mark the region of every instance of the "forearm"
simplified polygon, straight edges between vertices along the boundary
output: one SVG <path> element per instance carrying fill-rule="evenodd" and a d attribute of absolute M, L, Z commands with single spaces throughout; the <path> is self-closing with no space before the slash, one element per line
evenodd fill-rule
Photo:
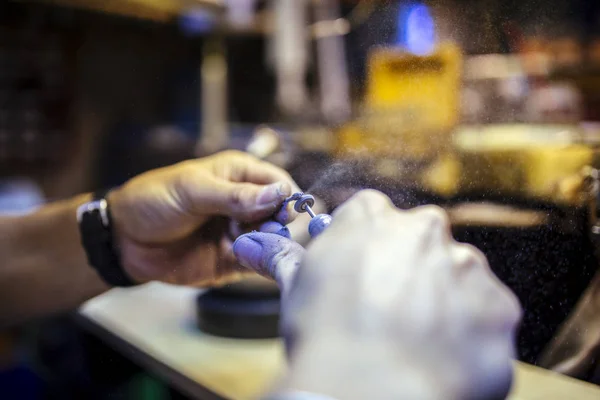
<path fill-rule="evenodd" d="M 90 199 L 90 195 L 83 195 L 74 198 L 45 206 L 37 212 L 27 216 L 0 218 L 0 327 L 16 323 L 38 316 L 71 309 L 88 299 L 108 289 L 93 269 L 88 265 L 85 253 L 81 245 L 76 216 L 76 210 L 79 205 Z"/>

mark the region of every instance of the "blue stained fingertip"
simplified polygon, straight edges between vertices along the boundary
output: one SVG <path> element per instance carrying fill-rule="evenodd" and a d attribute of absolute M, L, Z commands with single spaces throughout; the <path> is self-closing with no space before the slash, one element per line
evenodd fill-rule
<path fill-rule="evenodd" d="M 243 266 L 256 269 L 261 265 L 262 253 L 263 249 L 261 244 L 251 239 L 248 234 L 239 237 L 233 244 L 233 251 L 235 256 Z"/>
<path fill-rule="evenodd" d="M 290 239 L 291 235 L 289 229 L 281 223 L 274 221 L 268 221 L 261 225 L 260 232 L 271 233 Z"/>
<path fill-rule="evenodd" d="M 318 214 L 315 218 L 311 219 L 308 228 L 311 238 L 314 238 L 323 232 L 331 223 L 332 219 L 331 215 L 327 214 Z"/>

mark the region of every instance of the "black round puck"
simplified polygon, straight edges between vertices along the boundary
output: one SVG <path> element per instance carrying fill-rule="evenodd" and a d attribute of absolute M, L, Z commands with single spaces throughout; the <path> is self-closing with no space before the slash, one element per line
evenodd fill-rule
<path fill-rule="evenodd" d="M 256 292 L 248 296 L 231 293 L 231 290 L 212 289 L 198 295 L 196 301 L 197 325 L 203 332 L 217 336 L 233 338 L 255 339 L 266 338 L 274 338 L 278 336 L 279 328 L 279 321 L 280 301 L 279 296 L 272 293 L 266 293 L 262 296 L 258 296 Z"/>

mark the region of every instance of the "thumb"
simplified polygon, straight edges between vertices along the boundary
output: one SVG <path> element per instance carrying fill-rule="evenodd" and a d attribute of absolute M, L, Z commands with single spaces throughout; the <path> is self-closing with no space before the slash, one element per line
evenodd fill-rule
<path fill-rule="evenodd" d="M 275 280 L 278 284 L 281 291 L 285 293 L 290 289 L 294 277 L 306 250 L 296 242 L 273 233 L 253 232 L 239 237 L 235 242 L 233 246 L 233 251 L 240 264 L 255 271 L 260 274 Z"/>

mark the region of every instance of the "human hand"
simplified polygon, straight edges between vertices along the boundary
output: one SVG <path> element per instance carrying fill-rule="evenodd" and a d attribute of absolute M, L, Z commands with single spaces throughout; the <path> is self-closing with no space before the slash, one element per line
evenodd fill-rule
<path fill-rule="evenodd" d="M 243 269 L 238 266 L 231 251 L 231 240 L 232 221 L 244 223 L 255 223 L 273 216 L 287 196 L 298 189 L 289 175 L 281 169 L 241 152 L 228 151 L 204 158 L 186 161 L 164 168 L 151 171 L 134 178 L 109 194 L 108 200 L 111 206 L 116 238 L 123 265 L 127 273 L 137 282 L 159 280 L 173 283 L 211 285 L 238 278 Z M 294 219 L 296 215 L 292 210 L 283 214 L 281 222 L 286 223 Z"/>
<path fill-rule="evenodd" d="M 514 350 L 514 332 L 521 312 L 517 299 L 492 273 L 484 256 L 472 246 L 455 242 L 452 238 L 447 217 L 440 208 L 429 206 L 402 212 L 395 208 L 387 197 L 377 192 L 363 191 L 338 208 L 328 229 L 309 245 L 307 252 L 291 241 L 269 233 L 252 233 L 239 237 L 233 247 L 241 264 L 277 280 L 283 292 L 282 331 L 289 345 L 290 370 L 282 390 L 314 392 L 338 399 L 413 399 L 472 399 L 503 398 L 510 388 Z"/>

